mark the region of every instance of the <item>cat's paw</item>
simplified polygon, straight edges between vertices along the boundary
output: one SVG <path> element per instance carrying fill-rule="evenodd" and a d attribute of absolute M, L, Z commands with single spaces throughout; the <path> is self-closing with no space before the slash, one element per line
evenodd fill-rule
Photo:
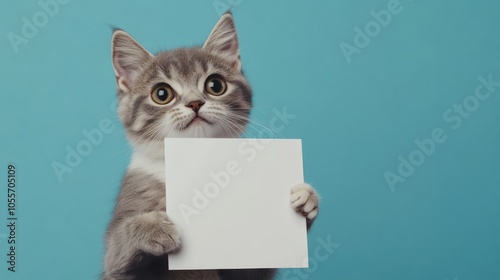
<path fill-rule="evenodd" d="M 172 252 L 179 250 L 181 242 L 180 234 L 178 232 L 173 222 L 169 220 L 168 215 L 164 212 L 155 211 L 141 214 L 133 218 L 133 219 L 128 225 L 127 231 L 129 235 L 129 240 L 136 245 L 136 247 L 140 250 L 157 256 Z"/>
<path fill-rule="evenodd" d="M 295 211 L 306 217 L 308 220 L 312 220 L 316 218 L 318 214 L 319 198 L 318 194 L 316 192 L 309 184 L 304 183 L 294 186 L 291 190 L 291 199 L 290 197 L 291 204 Z"/>

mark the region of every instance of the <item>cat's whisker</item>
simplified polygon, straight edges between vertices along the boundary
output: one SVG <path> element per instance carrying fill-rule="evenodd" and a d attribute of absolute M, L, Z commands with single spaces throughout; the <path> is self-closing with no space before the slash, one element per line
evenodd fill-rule
<path fill-rule="evenodd" d="M 151 147 L 151 140 L 147 140 L 150 139 L 156 139 L 156 135 L 159 129 L 160 130 L 164 125 L 160 122 L 154 124 L 149 128 L 139 137 L 134 141 L 131 142 L 131 147 L 137 146 L 140 141 L 144 141 L 143 137 L 144 138 L 146 139 L 146 143 L 145 144 L 148 149 Z M 132 148 L 128 149 L 133 152 Z"/>
<path fill-rule="evenodd" d="M 258 131 L 260 131 L 263 129 L 259 129 L 253 126 L 254 125 L 255 125 L 268 131 L 271 132 L 272 136 L 275 137 L 275 133 L 279 133 L 278 132 L 264 125 L 249 117 L 236 114 L 232 113 L 234 114 L 231 114 L 231 117 L 238 118 L 247 121 L 248 121 L 249 128 L 250 127 Z"/>
<path fill-rule="evenodd" d="M 235 135 L 236 137 L 244 134 L 246 129 L 245 130 L 246 126 L 239 123 L 230 118 L 226 119 L 224 119 L 224 121 L 230 124 L 232 124 L 231 126 L 235 131 Z M 235 128 L 237 129 L 234 129 Z"/>
<path fill-rule="evenodd" d="M 219 122 L 222 126 L 224 128 L 225 128 L 228 133 L 228 135 L 235 137 L 241 133 L 243 133 L 243 128 L 239 128 L 241 127 L 236 123 L 230 119 L 220 118 L 218 118 Z"/>
<path fill-rule="evenodd" d="M 230 114 L 227 119 L 223 119 L 230 122 L 234 125 L 238 127 L 242 127 L 241 126 L 243 127 L 239 129 L 239 134 L 244 134 L 245 132 L 245 131 L 244 127 L 248 127 L 253 129 L 257 131 L 259 131 L 259 130 L 255 128 L 250 124 L 248 122 L 248 118 L 243 116 L 234 114 Z M 239 123 L 234 120 L 236 118 L 239 122 L 241 123 Z M 247 129 L 247 133 L 249 133 L 248 131 Z"/>
<path fill-rule="evenodd" d="M 242 128 L 231 120 L 229 119 L 220 118 L 219 120 L 222 127 L 226 127 L 229 131 L 228 135 L 232 135 L 232 136 L 236 137 L 244 132 L 244 129 Z"/>

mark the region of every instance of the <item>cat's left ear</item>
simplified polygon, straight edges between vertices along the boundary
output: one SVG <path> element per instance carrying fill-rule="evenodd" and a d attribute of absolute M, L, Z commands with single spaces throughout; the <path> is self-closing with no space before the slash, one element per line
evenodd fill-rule
<path fill-rule="evenodd" d="M 203 48 L 207 50 L 223 57 L 230 61 L 234 62 L 233 67 L 239 71 L 241 68 L 241 63 L 239 51 L 239 46 L 236 29 L 232 15 L 230 12 L 226 12 L 219 20 L 211 32 L 208 38 L 204 43 Z"/>

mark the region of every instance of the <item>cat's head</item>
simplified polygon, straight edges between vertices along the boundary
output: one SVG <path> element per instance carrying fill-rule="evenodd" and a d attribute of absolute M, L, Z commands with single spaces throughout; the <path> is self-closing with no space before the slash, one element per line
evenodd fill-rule
<path fill-rule="evenodd" d="M 127 33 L 121 30 L 115 30 L 112 37 L 112 58 L 118 90 L 118 110 L 120 118 L 132 143 L 141 143 L 162 142 L 165 137 L 205 137 L 209 138 L 236 137 L 243 133 L 247 123 L 252 102 L 252 95 L 250 87 L 242 72 L 237 34 L 231 13 L 226 13 L 219 20 L 202 47 L 183 48 L 160 52 L 154 55 L 149 52 Z"/>

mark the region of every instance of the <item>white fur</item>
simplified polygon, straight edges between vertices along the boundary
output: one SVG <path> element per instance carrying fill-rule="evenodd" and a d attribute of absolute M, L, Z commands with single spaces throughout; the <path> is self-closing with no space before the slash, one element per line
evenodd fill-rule
<path fill-rule="evenodd" d="M 318 213 L 319 197 L 316 192 L 309 184 L 303 183 L 296 186 L 292 188 L 290 200 L 293 208 L 298 212 L 303 214 L 306 218 L 310 220 L 315 219 Z"/>
<path fill-rule="evenodd" d="M 131 161 L 129 165 L 129 170 L 134 170 L 136 169 L 146 173 L 152 176 L 156 179 L 162 182 L 165 182 L 165 163 L 164 156 L 163 141 L 158 144 L 153 144 L 148 148 L 143 147 L 139 144 L 134 146 L 134 150 Z"/>

